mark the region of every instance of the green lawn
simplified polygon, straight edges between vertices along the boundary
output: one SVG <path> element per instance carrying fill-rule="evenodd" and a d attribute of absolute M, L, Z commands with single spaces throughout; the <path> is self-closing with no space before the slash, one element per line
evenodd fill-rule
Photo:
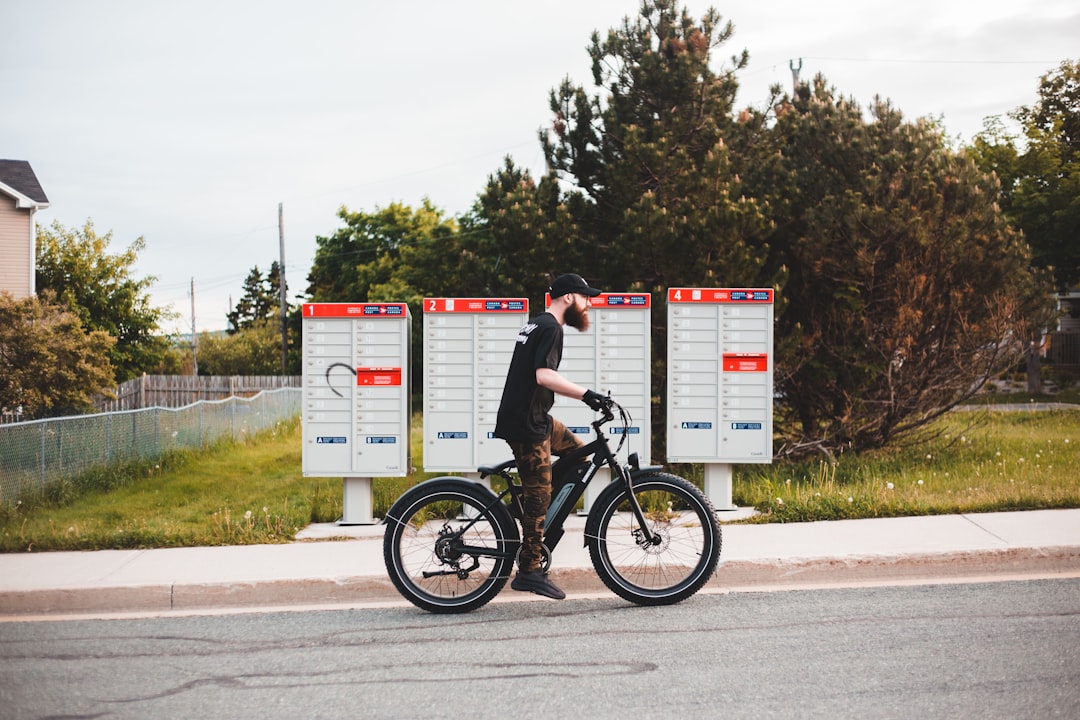
<path fill-rule="evenodd" d="M 984 411 L 952 413 L 940 422 L 941 436 L 931 443 L 900 449 L 889 449 L 860 456 L 842 456 L 834 462 L 823 460 L 793 464 L 780 463 L 767 466 L 739 466 L 732 491 L 736 504 L 755 506 L 761 513 L 756 522 L 779 522 L 1076 507 L 1080 505 L 1080 410 L 997 412 L 991 407 Z"/>
<path fill-rule="evenodd" d="M 227 441 L 201 451 L 173 453 L 156 462 L 125 466 L 71 481 L 18 505 L 0 507 L 0 552 L 289 542 L 299 529 L 312 522 L 333 522 L 341 515 L 342 489 L 340 478 L 302 478 L 299 421 L 285 424 L 245 442 Z M 1075 410 L 1003 412 L 988 410 L 954 413 L 942 421 L 940 438 L 925 445 L 824 461 L 736 466 L 733 494 L 736 505 L 754 505 L 761 513 L 753 522 L 779 522 L 1048 508 L 1080 507 L 1080 408 Z M 430 475 L 416 471 L 412 477 L 377 479 L 373 484 L 375 513 L 380 516 L 407 487 Z M 413 423 L 413 463 L 420 466 L 421 423 Z M 701 466 L 671 468 L 700 481 Z"/>
<path fill-rule="evenodd" d="M 246 442 L 224 441 L 202 451 L 181 451 L 168 454 L 156 462 L 138 463 L 81 478 L 66 487 L 50 487 L 44 497 L 30 499 L 17 506 L 0 509 L 0 549 L 7 551 L 215 545 L 290 541 L 297 530 L 314 521 L 331 521 L 340 516 L 342 500 L 340 479 L 306 479 L 301 476 L 300 426 L 298 421 L 281 425 Z"/>

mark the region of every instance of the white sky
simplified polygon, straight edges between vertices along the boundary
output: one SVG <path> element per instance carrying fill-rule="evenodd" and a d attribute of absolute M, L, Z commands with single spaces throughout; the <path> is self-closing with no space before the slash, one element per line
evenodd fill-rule
<path fill-rule="evenodd" d="M 148 2 L 144 0 L 0 0 L 0 158 L 29 160 L 52 204 L 37 220 L 77 229 L 90 217 L 99 233 L 113 232 L 111 251 L 118 254 L 140 235 L 147 241 L 134 273 L 157 276 L 152 301 L 180 314 L 168 329 L 191 330 L 190 283 L 194 277 L 197 330 L 221 329 L 251 267 L 266 271 L 278 255 L 277 207 L 284 202 L 287 278 L 293 295 L 305 291 L 317 235 L 330 235 L 340 226 L 336 210 L 371 211 L 397 201 L 416 206 L 426 196 L 452 217 L 466 212 L 506 154 L 539 177 L 544 166 L 536 131 L 549 123 L 548 92 L 565 77 L 592 89 L 586 47 L 593 29 L 604 33 L 638 11 L 639 0 L 395 0 L 304 0 Z M 867 106 L 876 94 L 888 98 L 908 117 L 939 116 L 951 136 L 969 141 L 987 118 L 1035 101 L 1039 77 L 1068 59 L 1080 59 L 1080 4 L 1075 0 L 860 0 L 738 0 L 711 2 L 691 0 L 685 4 L 696 18 L 711 5 L 735 25 L 734 37 L 713 55 L 716 70 L 744 48 L 750 52 L 750 66 L 740 74 L 739 106 L 764 104 L 770 84 L 792 85 L 789 63 L 801 59 L 804 80 L 821 71 L 839 92 Z"/>

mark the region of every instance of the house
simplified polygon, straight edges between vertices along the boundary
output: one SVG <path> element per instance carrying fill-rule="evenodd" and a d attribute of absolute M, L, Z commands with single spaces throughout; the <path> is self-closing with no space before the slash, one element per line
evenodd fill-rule
<path fill-rule="evenodd" d="M 1061 332 L 1080 333 L 1080 286 L 1059 293 L 1057 299 L 1057 307 L 1060 314 L 1057 330 Z"/>
<path fill-rule="evenodd" d="M 0 290 L 12 293 L 16 299 L 21 299 L 35 294 L 36 223 L 35 216 L 37 211 L 49 207 L 49 201 L 29 163 L 25 161 L 0 159 Z"/>
<path fill-rule="evenodd" d="M 1046 345 L 1046 357 L 1064 372 L 1071 367 L 1073 382 L 1080 379 L 1080 287 L 1074 287 L 1067 291 L 1060 292 L 1057 297 L 1059 315 L 1057 331 L 1048 333 Z"/>

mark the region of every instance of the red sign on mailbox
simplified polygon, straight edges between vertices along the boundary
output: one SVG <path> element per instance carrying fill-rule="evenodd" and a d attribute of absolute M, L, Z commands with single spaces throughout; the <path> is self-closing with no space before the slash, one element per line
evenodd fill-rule
<path fill-rule="evenodd" d="M 356 369 L 357 383 L 358 386 L 400 386 L 402 381 L 402 371 L 400 367 L 359 367 Z"/>
<path fill-rule="evenodd" d="M 744 353 L 723 353 L 723 372 L 768 372 L 768 354 Z"/>
<path fill-rule="evenodd" d="M 528 298 L 424 298 L 424 313 L 525 313 L 528 309 Z"/>
<path fill-rule="evenodd" d="M 303 303 L 303 314 L 305 318 L 319 317 L 324 318 L 399 317 L 408 315 L 408 309 L 406 303 Z"/>

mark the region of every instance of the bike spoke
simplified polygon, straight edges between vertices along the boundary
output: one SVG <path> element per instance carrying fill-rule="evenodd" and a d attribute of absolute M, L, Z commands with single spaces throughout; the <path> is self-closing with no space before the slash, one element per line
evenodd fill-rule
<path fill-rule="evenodd" d="M 708 500 L 694 486 L 682 479 L 665 474 L 656 474 L 635 483 L 634 496 L 646 523 L 642 528 L 625 489 L 608 495 L 599 507 L 595 532 L 588 540 L 595 567 L 607 586 L 624 598 L 643 604 L 664 604 L 681 600 L 696 592 L 712 573 L 719 556 L 719 528 Z"/>
<path fill-rule="evenodd" d="M 506 579 L 505 566 L 513 560 L 507 541 L 509 529 L 505 524 L 511 522 L 508 517 L 499 520 L 473 490 L 461 490 L 459 486 L 449 484 L 442 489 L 434 489 L 429 496 L 422 495 L 400 512 L 399 519 L 388 529 L 384 541 L 388 569 L 395 584 L 405 597 L 418 606 L 437 612 L 462 612 L 482 605 L 497 593 Z"/>

